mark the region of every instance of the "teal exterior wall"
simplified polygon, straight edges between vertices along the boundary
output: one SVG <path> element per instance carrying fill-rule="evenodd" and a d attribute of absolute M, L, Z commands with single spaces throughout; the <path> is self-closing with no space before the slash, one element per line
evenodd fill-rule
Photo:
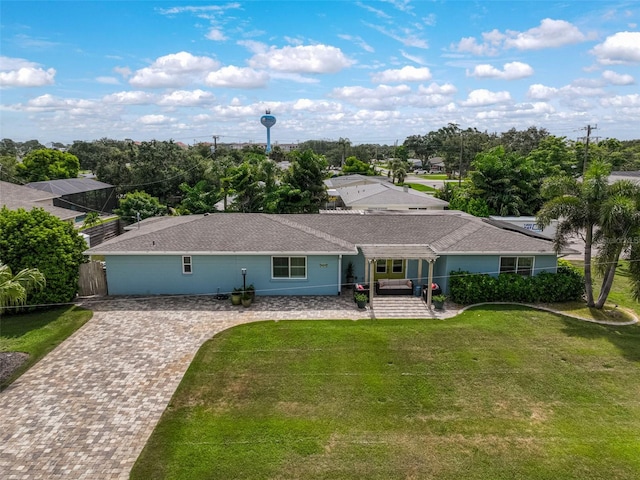
<path fill-rule="evenodd" d="M 247 268 L 246 285 L 253 283 L 256 289 L 256 295 L 338 295 L 338 271 L 339 259 L 337 255 L 307 256 L 307 279 L 271 279 L 271 256 L 216 256 L 192 255 L 192 274 L 182 274 L 182 255 L 129 255 L 127 256 L 105 256 L 108 287 L 110 295 L 203 294 L 227 293 L 232 291 L 234 287 L 243 287 L 241 268 Z"/>
<path fill-rule="evenodd" d="M 472 273 L 486 273 L 496 277 L 499 273 L 501 256 L 497 255 L 446 255 L 439 258 L 434 265 L 434 276 L 436 283 L 438 283 L 445 293 L 448 293 L 448 276 L 450 272 L 459 270 L 468 271 Z M 534 275 L 544 271 L 555 273 L 557 270 L 557 259 L 556 255 L 534 255 Z M 530 255 L 520 255 L 523 256 L 532 256 Z M 505 255 L 508 256 L 516 256 L 514 255 Z"/>

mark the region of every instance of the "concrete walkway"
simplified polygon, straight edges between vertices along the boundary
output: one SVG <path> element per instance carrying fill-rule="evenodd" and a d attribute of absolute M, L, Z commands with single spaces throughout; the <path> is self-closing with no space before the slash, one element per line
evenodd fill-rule
<path fill-rule="evenodd" d="M 232 307 L 229 300 L 220 301 L 207 297 L 122 298 L 86 302 L 85 306 L 95 312 L 93 318 L 67 340 L 0 394 L 0 479 L 125 479 L 176 389 L 183 375 L 202 343 L 217 333 L 232 326 L 258 320 L 308 319 L 360 319 L 373 317 L 369 310 L 359 310 L 349 294 L 338 297 L 258 297 L 250 308 Z M 420 301 L 414 297 L 405 297 L 407 301 Z M 441 315 L 451 316 L 456 312 L 446 312 Z"/>

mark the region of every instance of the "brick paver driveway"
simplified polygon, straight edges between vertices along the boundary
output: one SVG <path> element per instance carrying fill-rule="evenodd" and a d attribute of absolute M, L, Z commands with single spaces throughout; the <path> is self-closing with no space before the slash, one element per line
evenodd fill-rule
<path fill-rule="evenodd" d="M 0 395 L 0 479 L 128 479 L 130 470 L 165 408 L 193 357 L 203 342 L 218 332 L 237 324 L 263 319 L 314 318 L 368 318 L 368 312 L 358 310 L 351 299 L 343 297 L 258 298 L 251 308 L 231 307 L 228 301 L 217 301 L 208 297 L 136 299 L 113 299 L 86 305 L 96 313 L 90 321 Z"/>

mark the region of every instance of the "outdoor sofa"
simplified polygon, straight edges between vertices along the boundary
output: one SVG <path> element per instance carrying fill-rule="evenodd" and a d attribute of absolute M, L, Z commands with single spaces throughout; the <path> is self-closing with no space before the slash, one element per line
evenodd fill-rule
<path fill-rule="evenodd" d="M 379 279 L 376 283 L 375 287 L 376 295 L 413 295 L 413 282 L 409 279 Z"/>

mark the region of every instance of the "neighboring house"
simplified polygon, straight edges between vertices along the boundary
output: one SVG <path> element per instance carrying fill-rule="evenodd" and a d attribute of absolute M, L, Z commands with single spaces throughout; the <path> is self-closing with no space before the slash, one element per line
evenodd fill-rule
<path fill-rule="evenodd" d="M 76 211 L 59 207 L 54 205 L 55 200 L 60 196 L 52 193 L 35 190 L 27 187 L 6 182 L 0 180 L 0 206 L 5 206 L 11 210 L 16 210 L 21 208 L 29 211 L 36 207 L 41 208 L 53 215 L 63 220 L 73 222 L 81 215 Z"/>
<path fill-rule="evenodd" d="M 444 160 L 442 157 L 434 157 L 429 159 L 430 166 L 430 170 L 432 173 L 437 172 L 445 172 L 446 168 Z"/>
<path fill-rule="evenodd" d="M 369 177 L 357 174 L 331 178 L 325 181 L 330 202 L 332 207 L 350 210 L 445 210 L 448 206 L 448 202 L 436 198 L 430 195 L 411 189 L 406 186 L 402 187 L 391 184 L 388 180 L 377 177 Z"/>
<path fill-rule="evenodd" d="M 609 176 L 608 180 L 609 184 L 611 184 L 619 180 L 628 180 L 636 184 L 640 184 L 640 171 L 613 171 Z"/>
<path fill-rule="evenodd" d="M 543 271 L 556 272 L 557 256 L 550 241 L 528 235 L 526 231 L 513 231 L 502 229 L 479 218 L 453 210 L 408 214 L 377 212 L 368 214 L 347 212 L 342 213 L 273 215 L 246 213 L 228 213 L 152 218 L 140 222 L 140 227 L 88 250 L 86 254 L 104 256 L 110 295 L 187 294 L 214 294 L 242 286 L 242 269 L 247 268 L 246 284 L 254 284 L 257 295 L 339 295 L 345 282 L 348 263 L 353 264 L 356 281 L 370 284 L 381 278 L 411 278 L 417 286 L 435 281 L 447 292 L 449 272 L 459 270 L 496 275 L 500 272 L 515 272 L 525 275 L 533 275 Z"/>
<path fill-rule="evenodd" d="M 89 178 L 74 178 L 72 179 L 63 179 L 28 183 L 27 187 L 56 195 L 53 201 L 55 206 L 57 206 L 83 212 L 95 211 L 103 213 L 112 213 L 113 209 L 117 207 L 117 198 L 114 186 Z"/>

